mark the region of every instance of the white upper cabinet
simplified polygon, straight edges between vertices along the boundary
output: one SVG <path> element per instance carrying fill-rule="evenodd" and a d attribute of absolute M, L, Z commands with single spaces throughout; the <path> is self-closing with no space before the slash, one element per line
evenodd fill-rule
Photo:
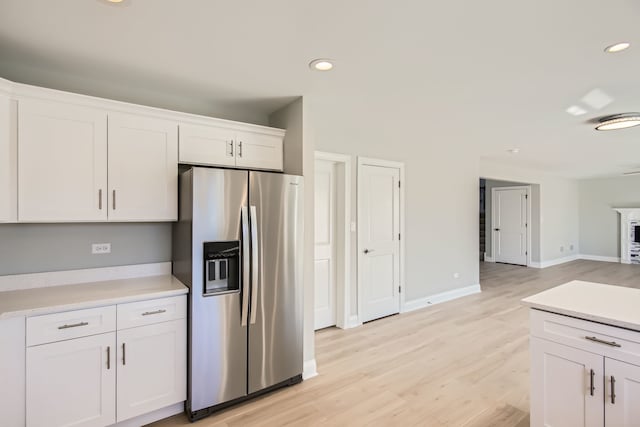
<path fill-rule="evenodd" d="M 283 137 L 274 135 L 250 132 L 238 132 L 236 138 L 237 153 L 236 160 L 236 166 L 244 168 L 253 169 L 283 170 Z"/>
<path fill-rule="evenodd" d="M 106 199 L 107 181 L 107 113 L 101 110 L 62 103 L 24 99 L 19 101 L 18 120 L 18 207 L 18 219 L 22 222 L 50 222 L 103 221 L 107 219 Z"/>
<path fill-rule="evenodd" d="M 232 166 L 236 164 L 234 141 L 235 135 L 235 131 L 229 129 L 205 126 L 181 124 L 179 134 L 179 162 L 188 164 Z"/>
<path fill-rule="evenodd" d="M 9 97 L 0 94 L 0 223 L 7 222 L 15 222 L 17 219 L 17 166 L 16 125 L 15 102 L 11 101 Z"/>
<path fill-rule="evenodd" d="M 108 163 L 109 191 L 108 195 L 109 221 L 172 221 L 177 219 L 177 199 L 178 127 L 176 122 L 127 114 L 109 114 L 108 127 L 109 134 L 108 143 L 109 148 Z"/>

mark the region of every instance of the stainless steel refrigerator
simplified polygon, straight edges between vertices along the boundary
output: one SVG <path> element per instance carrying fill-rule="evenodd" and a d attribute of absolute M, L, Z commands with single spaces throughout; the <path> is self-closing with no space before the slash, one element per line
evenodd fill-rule
<path fill-rule="evenodd" d="M 180 174 L 179 195 L 179 220 L 173 228 L 173 274 L 189 287 L 189 309 L 188 396 L 186 411 L 192 421 L 235 403 L 281 386 L 300 382 L 303 364 L 302 346 L 303 300 L 302 275 L 303 201 L 303 177 L 274 173 L 194 167 Z"/>

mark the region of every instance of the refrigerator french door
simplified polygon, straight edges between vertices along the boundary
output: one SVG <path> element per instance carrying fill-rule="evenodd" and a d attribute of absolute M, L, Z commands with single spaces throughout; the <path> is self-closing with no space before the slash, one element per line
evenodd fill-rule
<path fill-rule="evenodd" d="M 203 168 L 194 167 L 180 175 L 179 220 L 174 227 L 174 274 L 189 287 L 189 348 L 187 413 L 193 421 L 208 415 L 216 410 L 274 388 L 301 381 L 302 366 L 302 229 L 303 225 L 302 204 L 303 181 L 301 177 L 273 173 Z"/>

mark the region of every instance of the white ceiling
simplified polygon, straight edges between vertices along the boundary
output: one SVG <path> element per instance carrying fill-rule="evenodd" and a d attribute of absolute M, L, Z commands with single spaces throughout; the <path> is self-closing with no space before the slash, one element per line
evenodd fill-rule
<path fill-rule="evenodd" d="M 321 0 L 220 1 L 216 0 L 125 0 L 125 4 L 113 5 L 101 0 L 1 0 L 0 5 L 0 76 L 33 84 L 55 81 L 58 88 L 130 100 L 151 99 L 157 105 L 216 115 L 215 103 L 248 118 L 271 112 L 300 94 L 318 100 L 321 105 L 365 98 L 371 110 L 391 116 L 420 117 L 427 133 L 431 126 L 449 126 L 461 147 L 496 161 L 536 168 L 572 177 L 610 175 L 640 168 L 640 127 L 616 132 L 597 132 L 585 121 L 600 115 L 640 110 L 640 84 L 636 81 L 640 65 L 639 1 L 565 0 L 514 1 L 510 0 L 465 1 L 405 0 Z M 572 105 L 587 106 L 579 100 L 596 87 L 614 99 L 608 106 L 575 118 L 564 111 Z M 307 63 L 318 56 L 336 59 L 336 70 L 322 74 L 308 70 Z M 614 55 L 602 53 L 605 46 L 624 39 L 633 43 L 630 50 Z M 516 156 L 506 151 L 514 146 L 521 150 Z"/>

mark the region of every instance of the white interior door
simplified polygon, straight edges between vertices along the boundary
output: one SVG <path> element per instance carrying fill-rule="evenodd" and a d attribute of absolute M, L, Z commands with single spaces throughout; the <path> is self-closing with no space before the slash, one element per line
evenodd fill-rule
<path fill-rule="evenodd" d="M 527 265 L 527 258 L 528 194 L 528 189 L 524 187 L 518 187 L 508 188 L 493 188 L 492 206 L 493 210 L 492 218 L 493 236 L 493 249 L 495 256 L 495 261 L 512 264 Z"/>
<path fill-rule="evenodd" d="M 367 321 L 398 313 L 400 308 L 400 279 L 399 244 L 400 234 L 400 197 L 399 180 L 400 172 L 399 168 L 368 165 L 359 165 L 358 189 L 359 245 L 359 253 L 361 270 L 362 308 L 362 321 Z"/>
<path fill-rule="evenodd" d="M 631 427 L 640 425 L 640 366 L 637 366 L 607 358 L 605 360 L 605 379 L 606 383 L 605 402 L 605 424 L 609 426 Z"/>
<path fill-rule="evenodd" d="M 332 161 L 316 160 L 315 167 L 315 278 L 314 282 L 315 294 L 315 330 L 336 325 L 336 247 L 335 243 L 336 217 L 336 182 L 335 165 Z"/>

